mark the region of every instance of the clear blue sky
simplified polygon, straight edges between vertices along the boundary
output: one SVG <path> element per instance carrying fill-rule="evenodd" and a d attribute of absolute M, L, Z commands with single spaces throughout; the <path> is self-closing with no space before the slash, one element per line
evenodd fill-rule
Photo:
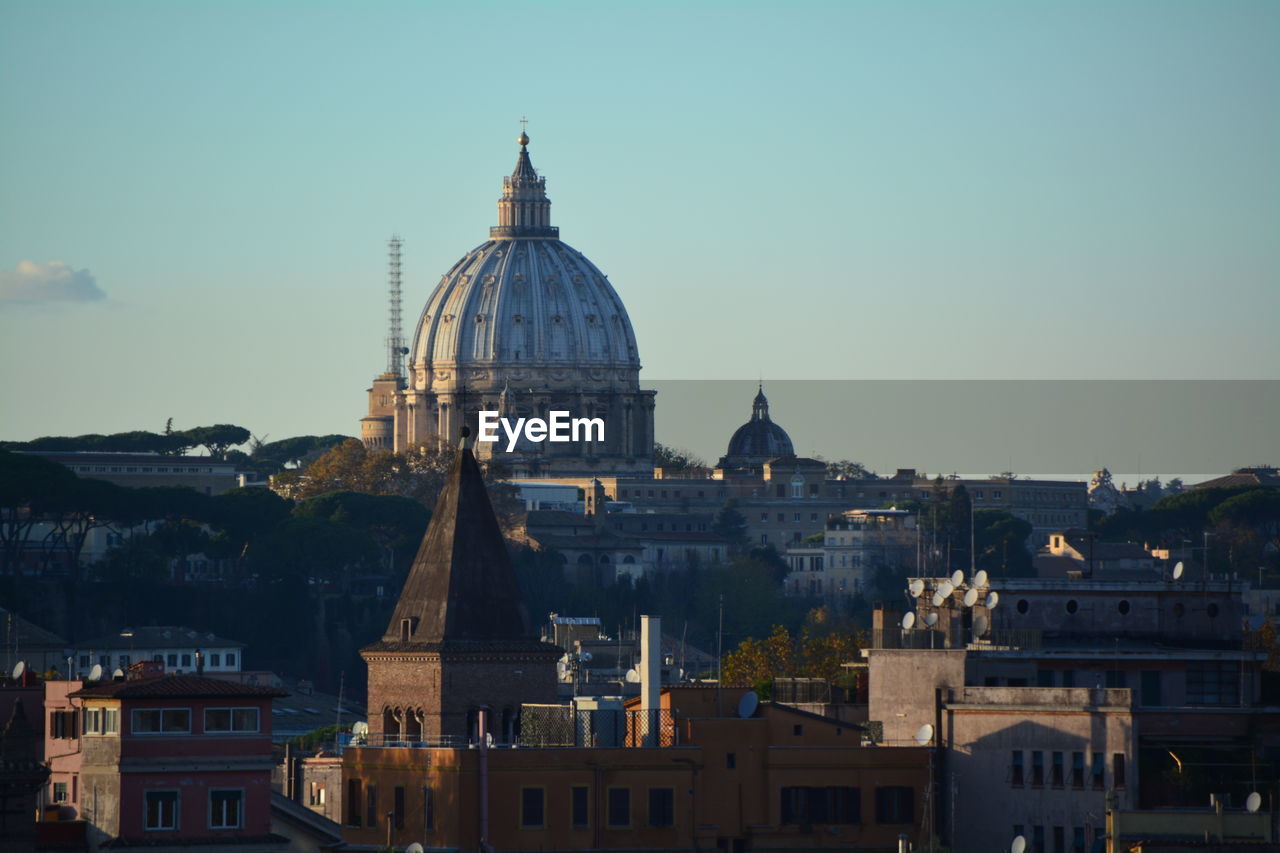
<path fill-rule="evenodd" d="M 562 237 L 602 267 L 628 304 L 648 378 L 1276 378 L 1280 357 L 1280 2 L 1192 2 L 386 3 L 4 2 L 0 19 L 0 438 L 58 434 L 233 422 L 269 436 L 356 431 L 369 379 L 385 365 L 385 241 L 394 231 L 404 236 L 405 314 L 409 329 L 439 276 L 493 225 L 501 178 L 514 164 L 519 116 L 528 115 L 534 164 L 545 173 Z M 825 448 L 828 456 L 857 455 L 857 448 Z"/>

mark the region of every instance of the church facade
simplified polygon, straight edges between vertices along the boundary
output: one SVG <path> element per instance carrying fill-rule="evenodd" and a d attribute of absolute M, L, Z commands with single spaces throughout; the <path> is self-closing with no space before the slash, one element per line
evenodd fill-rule
<path fill-rule="evenodd" d="M 553 410 L 604 421 L 603 438 L 560 443 L 520 441 L 510 454 L 504 442 L 475 444 L 477 458 L 497 458 L 517 477 L 565 477 L 651 473 L 653 460 L 654 392 L 640 389 L 640 362 L 635 335 L 622 300 L 602 272 L 581 253 L 560 240 L 558 228 L 552 225 L 544 178 L 537 175 L 528 153 L 529 137 L 522 132 L 515 170 L 503 182 L 496 225 L 490 229 L 490 238 L 455 263 L 428 298 L 410 343 L 406 374 L 386 373 L 375 379 L 369 391 L 369 413 L 361 422 L 361 436 L 367 446 L 401 451 L 418 445 L 441 446 L 466 423 L 476 434 L 479 411 L 497 411 L 503 418 L 548 418 Z"/>

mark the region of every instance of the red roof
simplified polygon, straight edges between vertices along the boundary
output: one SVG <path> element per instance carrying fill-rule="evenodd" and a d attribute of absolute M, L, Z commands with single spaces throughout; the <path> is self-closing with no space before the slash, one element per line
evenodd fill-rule
<path fill-rule="evenodd" d="M 183 697 L 196 698 L 239 697 L 252 697 L 271 698 L 288 696 L 287 692 L 275 688 L 240 684 L 220 679 L 183 675 L 173 675 L 154 678 L 103 682 L 82 689 L 69 695 L 84 698 L 115 698 L 119 699 Z"/>

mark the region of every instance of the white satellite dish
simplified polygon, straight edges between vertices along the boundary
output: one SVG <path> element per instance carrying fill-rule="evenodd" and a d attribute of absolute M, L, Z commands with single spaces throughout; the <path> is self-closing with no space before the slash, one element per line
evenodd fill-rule
<path fill-rule="evenodd" d="M 1176 580 L 1180 579 L 1183 575 L 1185 568 L 1184 563 L 1180 560 L 1174 567 L 1172 573 L 1172 578 Z"/>
<path fill-rule="evenodd" d="M 905 630 L 911 630 L 915 625 L 916 617 L 914 612 L 908 612 L 903 617 L 901 621 L 901 627 Z"/>
<path fill-rule="evenodd" d="M 592 654 L 589 652 L 583 652 L 580 656 L 580 660 L 584 662 L 588 662 L 592 660 Z"/>
<path fill-rule="evenodd" d="M 626 682 L 631 683 L 639 683 L 641 679 L 639 674 L 635 668 L 628 670 L 625 675 Z"/>
<path fill-rule="evenodd" d="M 362 744 L 366 742 L 369 729 L 367 722 L 361 721 L 357 721 L 352 727 L 353 743 Z"/>
<path fill-rule="evenodd" d="M 955 586 L 948 580 L 942 582 L 937 591 L 939 594 L 945 598 L 950 596 L 954 592 Z"/>
<path fill-rule="evenodd" d="M 924 624 L 928 627 L 932 627 L 938 622 L 938 614 L 935 612 L 929 612 L 923 618 Z"/>
<path fill-rule="evenodd" d="M 916 579 L 911 581 L 908 588 L 911 595 L 916 598 L 920 597 L 925 589 L 925 585 L 923 581 L 919 579 Z"/>
<path fill-rule="evenodd" d="M 12 670 L 12 679 L 16 681 L 20 679 L 26 670 L 26 662 L 19 660 L 14 666 Z"/>
<path fill-rule="evenodd" d="M 97 681 L 101 680 L 103 673 L 103 668 L 101 664 L 94 664 L 90 670 L 88 676 L 88 680 L 93 681 Z"/>
<path fill-rule="evenodd" d="M 932 603 L 934 607 L 941 607 L 946 600 L 944 596 L 937 592 L 936 591 L 932 597 Z"/>
<path fill-rule="evenodd" d="M 988 584 L 988 573 L 984 570 L 979 570 L 975 575 L 973 579 L 973 585 L 980 588 L 985 588 Z"/>
<path fill-rule="evenodd" d="M 964 606 L 970 608 L 974 606 L 978 598 L 978 590 L 971 588 L 965 592 L 963 600 Z"/>
<path fill-rule="evenodd" d="M 934 733 L 934 727 L 930 724 L 925 724 L 920 727 L 915 736 L 916 743 L 920 746 L 927 746 L 932 742 Z"/>
<path fill-rule="evenodd" d="M 998 592 L 992 591 L 986 596 L 985 606 L 990 610 L 995 608 L 999 602 L 999 597 Z"/>
<path fill-rule="evenodd" d="M 1245 806 L 1248 813 L 1257 813 L 1260 808 L 1262 800 L 1259 792 L 1255 791 L 1248 795 Z"/>
<path fill-rule="evenodd" d="M 417 842 L 413 842 L 405 848 L 405 853 L 425 853 L 423 845 Z"/>
<path fill-rule="evenodd" d="M 964 574 L 962 570 L 957 570 L 951 574 L 951 582 L 954 588 L 962 585 L 964 581 Z"/>
<path fill-rule="evenodd" d="M 985 615 L 979 614 L 973 619 L 973 629 L 975 637 L 980 637 L 987 633 L 989 626 L 989 620 Z"/>
<path fill-rule="evenodd" d="M 1025 853 L 1027 843 L 1025 837 L 1020 834 L 1013 839 L 1010 849 L 1010 853 Z"/>
<path fill-rule="evenodd" d="M 759 703 L 758 695 L 753 691 L 748 691 L 740 700 L 737 711 L 739 717 L 745 719 L 750 718 L 757 710 Z"/>
<path fill-rule="evenodd" d="M 124 670 L 118 667 L 113 671 L 112 676 L 113 680 L 116 679 L 123 679 L 125 676 Z"/>

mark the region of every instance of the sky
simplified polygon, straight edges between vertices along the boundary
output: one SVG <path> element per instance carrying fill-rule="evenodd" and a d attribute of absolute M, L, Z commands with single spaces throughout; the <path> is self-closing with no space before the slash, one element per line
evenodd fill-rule
<path fill-rule="evenodd" d="M 28 2 L 0 1 L 0 439 L 229 422 L 270 440 L 298 434 L 357 433 L 369 380 L 385 366 L 387 238 L 404 238 L 404 311 L 409 331 L 438 278 L 494 225 L 501 178 L 514 164 L 522 115 L 564 239 L 603 269 L 625 302 L 637 334 L 645 381 L 699 379 L 1278 379 L 1280 300 L 1280 3 L 1225 0 L 755 3 Z M 857 447 L 829 447 L 828 457 L 857 456 Z"/>

